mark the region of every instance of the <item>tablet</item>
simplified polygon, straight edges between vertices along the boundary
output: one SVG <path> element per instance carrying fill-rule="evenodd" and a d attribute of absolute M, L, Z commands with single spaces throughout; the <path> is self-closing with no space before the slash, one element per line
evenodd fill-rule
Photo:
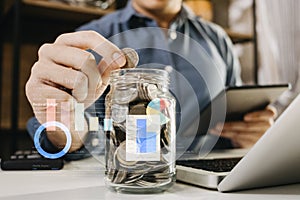
<path fill-rule="evenodd" d="M 282 93 L 290 88 L 290 84 L 283 84 L 279 85 L 266 85 L 246 86 L 234 87 L 230 87 L 226 89 L 226 115 L 229 116 L 237 114 L 244 114 L 252 111 L 259 110 L 265 108 L 269 104 L 277 100 Z"/>
<path fill-rule="evenodd" d="M 222 118 L 221 114 L 216 114 L 212 118 L 211 104 L 217 109 L 222 106 L 226 106 L 226 121 L 233 121 L 242 120 L 244 115 L 249 112 L 263 109 L 269 104 L 275 101 L 282 93 L 290 88 L 290 84 L 280 84 L 278 85 L 260 85 L 246 86 L 228 87 L 218 95 L 212 101 L 206 108 L 201 111 L 200 118 L 200 125 L 199 130 L 202 134 L 206 134 L 209 124 L 213 127 L 216 123 L 224 121 L 224 117 Z M 225 110 L 221 108 L 220 110 Z"/>

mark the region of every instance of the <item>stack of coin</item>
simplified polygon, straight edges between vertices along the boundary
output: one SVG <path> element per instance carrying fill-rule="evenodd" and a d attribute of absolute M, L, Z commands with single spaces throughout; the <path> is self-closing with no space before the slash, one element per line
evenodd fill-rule
<path fill-rule="evenodd" d="M 161 125 L 160 132 L 160 151 L 161 157 L 159 161 L 126 161 L 126 115 L 147 115 L 147 108 L 150 102 L 156 98 L 157 98 L 159 93 L 157 85 L 142 82 L 142 83 L 124 85 L 116 90 L 112 97 L 113 101 L 109 111 L 113 122 L 113 130 L 107 132 L 108 138 L 109 140 L 107 150 L 107 177 L 113 184 L 120 184 L 128 186 L 149 187 L 153 187 L 169 183 L 173 180 L 172 178 L 174 174 L 173 167 L 174 163 L 172 162 L 170 150 L 171 134 L 170 122 Z M 163 114 L 168 115 L 168 112 Z"/>

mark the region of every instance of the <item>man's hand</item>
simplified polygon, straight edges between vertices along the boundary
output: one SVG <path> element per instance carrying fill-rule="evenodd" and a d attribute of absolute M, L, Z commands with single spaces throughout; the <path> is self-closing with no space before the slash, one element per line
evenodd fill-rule
<path fill-rule="evenodd" d="M 274 118 L 276 117 L 276 111 L 270 107 L 265 108 L 267 109 L 249 113 L 245 115 L 243 121 L 227 122 L 223 124 L 219 123 L 214 129 L 210 130 L 210 134 L 219 135 L 222 137 L 230 139 L 235 147 L 242 148 L 248 148 L 252 147 L 274 122 Z"/>
<path fill-rule="evenodd" d="M 36 117 L 41 124 L 46 122 L 47 99 L 56 99 L 56 122 L 61 120 L 60 116 L 62 109 L 67 109 L 64 113 L 69 113 L 71 117 L 71 125 L 70 130 L 72 134 L 72 140 L 71 151 L 81 147 L 83 139 L 87 132 L 87 123 L 84 131 L 75 131 L 74 112 L 74 103 L 84 103 L 86 108 L 96 101 L 103 92 L 107 86 L 110 72 L 121 67 L 126 64 L 126 59 L 119 49 L 113 44 L 97 33 L 92 31 L 84 31 L 80 32 L 70 33 L 59 36 L 53 44 L 45 44 L 40 48 L 38 53 L 39 57 L 37 62 L 33 65 L 30 77 L 26 85 L 26 95 L 32 107 Z M 59 147 L 64 145 L 66 141 L 65 134 L 61 131 L 47 132 L 47 135 L 53 144 Z M 94 48 L 103 58 L 97 66 L 94 56 L 85 50 Z M 70 108 L 61 108 L 62 102 L 70 102 Z"/>

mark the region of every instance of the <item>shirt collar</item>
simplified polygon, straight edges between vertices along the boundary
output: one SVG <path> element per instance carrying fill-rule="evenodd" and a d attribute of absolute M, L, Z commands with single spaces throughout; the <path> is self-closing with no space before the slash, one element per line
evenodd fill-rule
<path fill-rule="evenodd" d="M 185 20 L 187 19 L 193 21 L 197 21 L 199 17 L 189 8 L 184 4 L 182 6 L 181 12 L 180 10 L 179 18 L 183 19 L 181 20 Z"/>
<path fill-rule="evenodd" d="M 133 8 L 132 3 L 133 2 L 129 1 L 128 2 L 125 8 L 124 8 L 120 17 L 120 22 L 122 23 L 126 23 L 130 21 L 133 16 L 140 18 L 149 19 L 141 14 L 140 14 Z M 188 6 L 183 5 L 179 15 L 178 16 L 174 21 L 172 24 L 175 23 L 177 27 L 178 26 L 182 25 L 186 20 L 193 20 L 191 21 L 197 20 L 198 17 L 188 8 L 186 7 Z"/>

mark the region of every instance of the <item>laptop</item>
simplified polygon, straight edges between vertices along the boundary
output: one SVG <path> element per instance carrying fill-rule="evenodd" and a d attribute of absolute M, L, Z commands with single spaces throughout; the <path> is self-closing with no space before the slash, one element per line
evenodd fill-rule
<path fill-rule="evenodd" d="M 177 161 L 176 170 L 177 168 L 177 180 L 183 182 L 211 189 L 216 189 L 222 192 L 236 191 L 240 190 L 296 183 L 300 183 L 300 120 L 300 94 L 281 115 L 272 126 L 247 153 L 247 150 L 238 152 L 240 150 L 226 150 L 222 158 L 218 152 L 213 152 L 204 158 L 188 158 Z M 206 162 L 216 163 L 211 161 L 222 161 L 225 167 L 228 166 L 228 170 L 219 170 L 200 169 L 201 162 Z"/>

